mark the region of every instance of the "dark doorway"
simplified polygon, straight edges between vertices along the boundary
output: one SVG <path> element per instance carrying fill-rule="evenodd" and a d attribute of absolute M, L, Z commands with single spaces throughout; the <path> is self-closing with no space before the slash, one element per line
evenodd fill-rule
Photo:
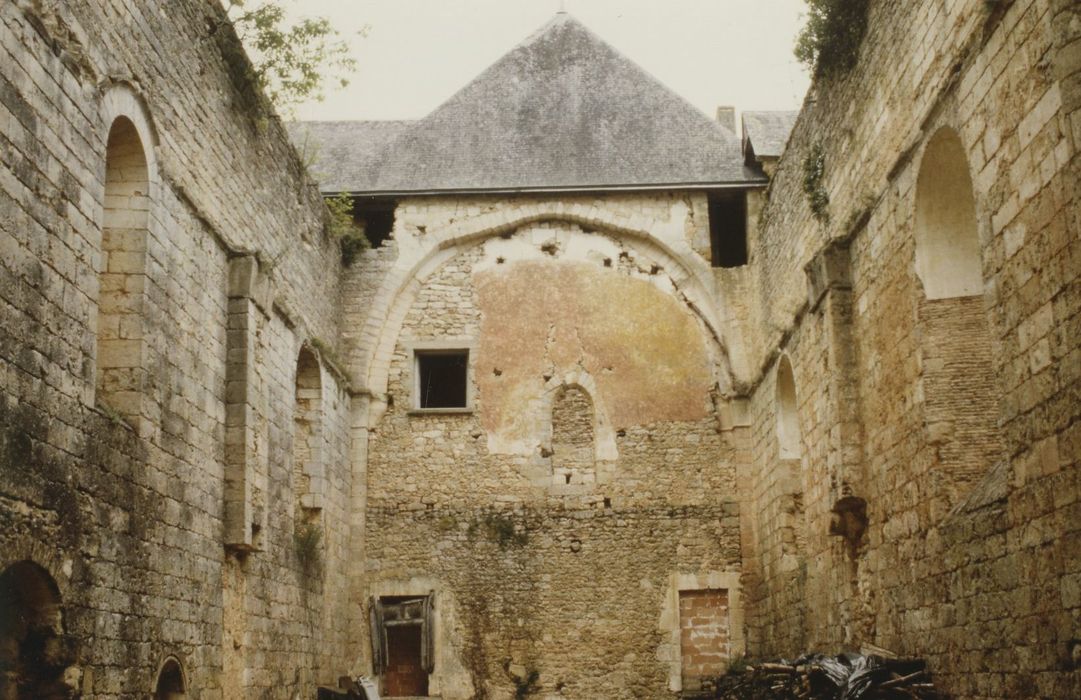
<path fill-rule="evenodd" d="M 183 671 L 177 659 L 170 658 L 165 662 L 159 674 L 155 692 L 154 700 L 180 700 L 185 697 L 185 685 Z"/>
<path fill-rule="evenodd" d="M 428 675 L 421 664 L 422 630 L 420 625 L 400 625 L 386 628 L 388 657 L 385 679 L 385 694 L 389 697 L 422 697 L 428 695 Z"/>
<path fill-rule="evenodd" d="M 64 633 L 60 595 L 56 583 L 45 569 L 30 561 L 22 561 L 10 565 L 0 575 L 0 700 L 59 700 L 74 697 L 74 691 L 63 682 L 64 672 L 74 659 L 74 654 Z"/>
<path fill-rule="evenodd" d="M 429 694 L 429 674 L 434 672 L 434 629 L 433 622 L 434 594 L 423 596 L 393 596 L 370 599 L 370 618 L 372 641 L 373 672 L 382 677 L 383 692 L 386 697 L 423 697 Z"/>

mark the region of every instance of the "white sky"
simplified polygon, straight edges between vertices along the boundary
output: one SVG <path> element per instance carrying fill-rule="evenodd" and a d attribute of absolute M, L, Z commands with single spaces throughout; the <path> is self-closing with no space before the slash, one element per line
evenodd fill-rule
<path fill-rule="evenodd" d="M 556 14 L 562 0 L 285 0 L 284 4 L 294 16 L 326 16 L 350 42 L 359 65 L 346 89 L 329 92 L 324 102 L 301 105 L 296 114 L 300 119 L 413 119 L 423 117 Z M 563 0 L 571 15 L 711 117 L 719 104 L 735 105 L 739 109 L 798 109 L 809 82 L 806 71 L 795 61 L 792 50 L 804 10 L 803 0 Z M 370 28 L 366 38 L 355 35 L 365 24 Z"/>

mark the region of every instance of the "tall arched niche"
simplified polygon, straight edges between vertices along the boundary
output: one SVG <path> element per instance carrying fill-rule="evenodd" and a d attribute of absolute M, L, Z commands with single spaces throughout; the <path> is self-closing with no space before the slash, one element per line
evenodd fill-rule
<path fill-rule="evenodd" d="M 102 222 L 101 264 L 99 271 L 96 365 L 96 393 L 98 400 L 124 416 L 134 417 L 140 414 L 139 399 L 142 391 L 144 314 L 144 300 L 146 288 L 146 260 L 150 202 L 149 169 L 143 142 L 135 125 L 128 117 L 120 116 L 113 121 L 107 138 L 105 192 Z"/>
<path fill-rule="evenodd" d="M 323 437 L 322 381 L 319 359 L 310 347 L 304 345 L 298 354 L 295 385 L 293 452 L 294 456 L 294 481 L 298 505 L 297 520 L 314 521 L 322 507 L 325 485 L 322 449 Z"/>
<path fill-rule="evenodd" d="M 776 373 L 776 392 L 777 436 L 779 455 L 782 459 L 798 459 L 800 455 L 800 433 L 798 415 L 798 408 L 795 382 L 791 364 L 788 356 L 782 355 L 778 362 Z"/>
<path fill-rule="evenodd" d="M 915 269 L 928 300 L 979 295 L 983 287 L 981 255 L 972 182 L 964 149 L 958 134 L 950 127 L 942 127 L 929 141 L 924 152 L 917 181 L 915 212 Z"/>

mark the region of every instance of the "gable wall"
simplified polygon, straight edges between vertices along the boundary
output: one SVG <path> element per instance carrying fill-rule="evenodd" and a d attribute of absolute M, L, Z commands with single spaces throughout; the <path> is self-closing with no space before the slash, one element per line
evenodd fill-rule
<path fill-rule="evenodd" d="M 431 691 L 447 698 L 506 695 L 536 671 L 538 692 L 583 697 L 653 697 L 681 687 L 679 588 L 730 590 L 732 649 L 742 647 L 736 462 L 743 458 L 743 432 L 726 424 L 729 364 L 704 319 L 717 317 L 712 291 L 694 284 L 713 284 L 707 261 L 690 247 L 704 225 L 703 195 L 658 194 L 555 197 L 413 199 L 399 203 L 393 243 L 365 254 L 361 269 L 349 271 L 346 288 L 384 271 L 371 314 L 383 313 L 389 354 L 380 365 L 382 342 L 376 340 L 367 375 L 374 402 L 369 421 L 364 545 L 367 579 L 359 592 L 365 596 L 434 594 L 437 631 Z M 463 413 L 416 412 L 414 352 L 435 347 L 469 349 L 471 410 Z M 408 283 L 388 302 L 396 273 Z M 375 325 L 346 315 L 344 328 Z"/>

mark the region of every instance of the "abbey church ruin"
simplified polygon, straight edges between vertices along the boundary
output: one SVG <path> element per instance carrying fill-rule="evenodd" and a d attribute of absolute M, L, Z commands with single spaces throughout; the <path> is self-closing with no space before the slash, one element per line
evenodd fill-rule
<path fill-rule="evenodd" d="M 343 677 L 369 676 L 382 697 L 603 699 L 697 697 L 735 661 L 854 651 L 925 659 L 944 698 L 1081 698 L 1081 6 L 1074 0 L 873 0 L 855 65 L 812 86 L 801 112 L 700 113 L 568 14 L 560 13 L 428 116 L 412 122 L 297 122 L 260 119 L 243 52 L 216 0 L 0 0 L 0 700 L 71 698 L 311 698 Z M 323 197 L 345 193 L 371 247 L 342 251 Z"/>

